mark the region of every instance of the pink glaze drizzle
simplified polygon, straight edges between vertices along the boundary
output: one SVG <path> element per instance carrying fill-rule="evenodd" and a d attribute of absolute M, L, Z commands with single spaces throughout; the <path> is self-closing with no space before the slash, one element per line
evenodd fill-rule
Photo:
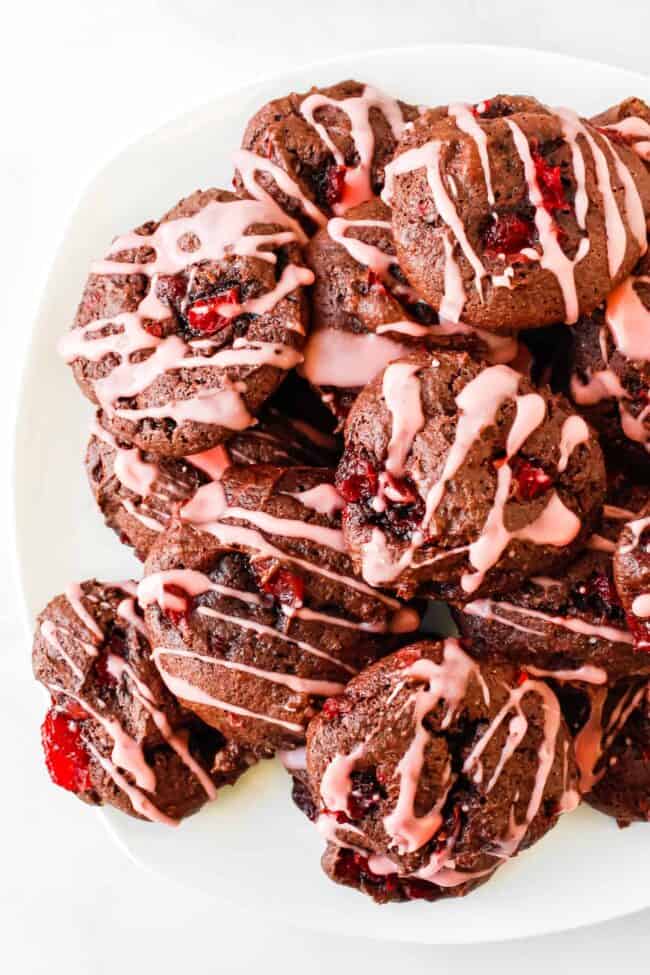
<path fill-rule="evenodd" d="M 241 177 L 244 187 L 252 197 L 275 211 L 276 215 L 274 222 L 282 224 L 287 222 L 287 214 L 273 199 L 271 195 L 262 187 L 257 178 L 258 173 L 265 173 L 271 176 L 281 191 L 292 199 L 297 201 L 303 214 L 320 227 L 326 225 L 327 219 L 320 209 L 310 200 L 305 195 L 296 182 L 289 176 L 287 172 L 270 160 L 245 149 L 238 149 L 233 154 L 233 162 Z M 308 240 L 297 221 L 291 221 L 291 226 L 300 242 L 304 244 Z"/>
<path fill-rule="evenodd" d="M 379 334 L 369 333 L 356 333 L 332 329 L 316 329 L 310 336 L 304 351 L 304 361 L 297 371 L 316 386 L 332 386 L 338 388 L 355 388 L 365 386 L 391 361 L 409 354 L 409 347 Z"/>
<path fill-rule="evenodd" d="M 97 361 L 110 353 L 121 360 L 108 374 L 93 383 L 98 401 L 108 415 L 116 414 L 127 419 L 170 417 L 178 422 L 190 421 L 218 424 L 233 430 L 242 430 L 253 422 L 241 396 L 246 387 L 242 382 L 232 383 L 228 376 L 219 377 L 220 387 L 203 389 L 192 398 L 136 410 L 119 408 L 118 401 L 141 393 L 169 371 L 205 366 L 221 368 L 250 366 L 254 369 L 269 365 L 285 370 L 294 367 L 302 358 L 293 348 L 276 343 L 234 341 L 233 347 L 207 356 L 195 355 L 194 351 L 210 343 L 187 343 L 176 334 L 160 339 L 142 327 L 147 320 L 164 321 L 170 317 L 170 310 L 156 294 L 159 276 L 177 274 L 190 264 L 196 265 L 203 261 L 219 261 L 229 254 L 255 258 L 275 264 L 278 256 L 263 247 L 286 244 L 297 239 L 296 230 L 290 230 L 268 234 L 246 234 L 252 224 L 279 223 L 278 208 L 256 200 L 236 200 L 228 202 L 211 201 L 194 216 L 163 222 L 148 236 L 132 232 L 114 240 L 110 254 L 150 247 L 156 255 L 151 262 L 129 264 L 109 258 L 93 264 L 92 273 L 101 275 L 144 274 L 150 281 L 149 289 L 136 311 L 122 313 L 110 318 L 93 320 L 84 326 L 73 328 L 60 342 L 60 352 L 69 363 L 78 358 Z M 249 299 L 240 304 L 222 304 L 218 310 L 224 317 L 267 313 L 296 288 L 313 282 L 313 272 L 296 265 L 287 265 L 273 289 L 257 298 Z M 197 243 L 193 251 L 182 250 L 181 242 L 189 236 Z M 105 336 L 101 334 L 107 325 L 118 326 L 121 331 Z M 302 332 L 301 326 L 285 323 L 286 328 Z M 152 352 L 148 358 L 134 357 L 144 351 Z M 286 215 L 280 222 L 286 226 Z"/>
<path fill-rule="evenodd" d="M 229 660 L 219 657 L 213 657 L 186 650 L 180 650 L 164 647 L 156 647 L 153 652 L 153 657 L 157 665 L 160 657 L 173 657 L 197 661 L 212 666 L 240 672 L 273 683 L 281 685 L 296 693 L 326 697 L 338 695 L 344 690 L 345 684 L 338 682 L 304 678 L 291 674 L 261 669 L 253 666 Z"/>
<path fill-rule="evenodd" d="M 333 207 L 335 214 L 340 215 L 348 209 L 371 199 L 374 195 L 371 183 L 372 166 L 375 146 L 375 138 L 370 119 L 371 107 L 380 110 L 387 122 L 396 141 L 401 137 L 405 124 L 399 103 L 373 86 L 367 85 L 361 94 L 338 100 L 319 92 L 308 95 L 300 105 L 301 114 L 316 131 L 331 153 L 338 166 L 345 166 L 345 157 L 332 139 L 325 126 L 316 121 L 315 115 L 321 107 L 329 106 L 346 114 L 350 122 L 350 137 L 354 145 L 359 161 L 355 167 L 346 167 L 342 200 Z"/>
<path fill-rule="evenodd" d="M 162 678 L 171 693 L 178 698 L 187 702 L 232 713 L 242 717 L 260 721 L 278 726 L 303 737 L 305 731 L 302 725 L 252 711 L 229 702 L 223 701 L 208 694 L 200 688 L 183 678 L 172 674 L 165 670 L 158 660 L 158 668 Z"/>
<path fill-rule="evenodd" d="M 550 625 L 559 627 L 581 635 L 618 643 L 633 644 L 633 639 L 629 631 L 606 625 L 594 625 L 578 618 L 550 615 L 537 610 L 517 606 L 506 601 L 496 601 L 486 598 L 467 603 L 463 608 L 463 613 L 498 622 L 503 625 L 539 636 L 545 636 L 544 631 L 523 626 L 501 615 L 498 611 L 505 612 L 533 620 L 539 620 Z"/>
<path fill-rule="evenodd" d="M 422 658 L 400 673 L 390 700 L 405 689 L 409 677 L 428 685 L 410 692 L 405 707 L 411 705 L 414 737 L 396 768 L 400 781 L 398 797 L 390 814 L 384 818 L 384 829 L 399 854 L 415 852 L 434 837 L 442 824 L 441 811 L 456 777 L 449 766 L 441 773 L 441 793 L 431 809 L 421 817 L 415 816 L 415 802 L 429 734 L 422 719 L 444 701 L 446 705 L 441 727 L 449 727 L 466 694 L 471 679 L 476 680 L 481 687 L 485 703 L 489 704 L 489 693 L 477 664 L 466 655 L 455 639 L 445 639 L 441 665 Z M 507 763 L 526 738 L 530 724 L 521 704 L 526 695 L 534 694 L 540 699 L 543 719 L 542 738 L 537 752 L 538 764 L 523 820 L 517 821 L 515 807 L 520 795 L 517 791 L 510 812 L 508 830 L 496 843 L 495 855 L 504 859 L 515 855 L 540 809 L 555 757 L 561 722 L 559 703 L 550 688 L 541 682 L 526 680 L 524 684 L 509 691 L 506 701 L 465 760 L 463 771 L 479 783 L 483 780 L 482 756 L 487 746 L 504 722 L 508 720 L 506 741 L 485 790 L 488 794 L 496 785 Z M 333 844 L 357 850 L 368 857 L 367 840 L 360 846 L 339 839 L 339 829 L 365 838 L 357 827 L 349 823 L 339 828 L 332 813 L 349 814 L 349 796 L 352 790 L 352 774 L 357 766 L 362 769 L 371 738 L 354 746 L 349 754 L 337 753 L 328 764 L 321 779 L 320 793 L 323 809 L 318 820 L 319 831 Z M 492 872 L 494 867 L 475 873 L 456 870 L 453 854 L 458 832 L 456 828 L 440 849 L 434 850 L 428 863 L 413 873 L 403 872 L 390 856 L 369 854 L 369 868 L 378 875 L 397 874 L 404 877 L 414 876 L 442 887 L 453 887 Z M 569 786 L 568 747 L 565 747 L 564 788 L 560 813 L 575 808 L 580 796 Z"/>
<path fill-rule="evenodd" d="M 615 345 L 619 352 L 630 360 L 644 362 L 650 360 L 650 311 L 641 299 L 636 289 L 637 284 L 650 285 L 650 276 L 637 276 L 631 275 L 607 297 L 605 317 Z"/>

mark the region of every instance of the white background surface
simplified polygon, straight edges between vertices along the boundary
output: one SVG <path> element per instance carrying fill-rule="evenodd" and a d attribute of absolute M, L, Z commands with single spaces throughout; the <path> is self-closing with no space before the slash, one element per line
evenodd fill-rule
<path fill-rule="evenodd" d="M 0 242 L 0 307 L 3 343 L 0 349 L 0 435 L 8 442 L 23 350 L 47 266 L 77 194 L 102 162 L 144 131 L 213 96 L 289 66 L 358 49 L 436 41 L 478 41 L 537 46 L 649 71 L 650 9 L 644 0 L 620 0 L 614 8 L 596 1 L 458 0 L 389 4 L 376 0 L 328 0 L 317 6 L 295 0 L 225 3 L 215 0 L 60 0 L 43 4 L 18 0 L 3 14 L 0 42 L 0 91 L 2 208 Z M 525 970 L 532 975 L 558 965 L 560 971 L 648 970 L 650 912 L 598 927 L 546 938 L 485 947 L 412 947 L 333 938 L 292 929 L 265 926 L 263 918 L 223 912 L 203 897 L 137 870 L 111 845 L 98 819 L 70 797 L 48 785 L 37 740 L 43 699 L 31 685 L 28 648 L 12 571 L 10 523 L 2 523 L 0 574 L 0 838 L 0 958 L 7 975 L 113 973 L 143 970 L 263 973 L 383 973 L 391 971 L 458 973 Z M 10 514 L 8 455 L 0 494 L 0 509 Z"/>

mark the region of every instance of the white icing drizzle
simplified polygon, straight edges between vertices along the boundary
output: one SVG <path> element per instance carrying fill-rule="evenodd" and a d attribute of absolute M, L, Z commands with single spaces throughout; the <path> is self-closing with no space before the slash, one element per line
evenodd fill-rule
<path fill-rule="evenodd" d="M 608 140 L 603 139 L 603 147 L 575 113 L 559 107 L 555 112 L 571 151 L 576 184 L 574 205 L 577 225 L 585 231 L 589 202 L 586 184 L 586 168 L 580 138 L 587 144 L 593 158 L 604 214 L 610 277 L 616 278 L 627 251 L 628 235 L 611 182 L 610 161 L 623 188 L 627 222 L 642 254 L 647 249 L 645 213 L 638 189 L 629 170 Z M 529 200 L 535 208 L 535 223 L 539 240 L 538 248 L 532 249 L 532 260 L 539 260 L 541 267 L 555 276 L 563 297 L 566 323 L 574 323 L 579 317 L 579 305 L 575 277 L 576 266 L 585 258 L 591 248 L 588 234 L 581 239 L 574 258 L 570 260 L 560 245 L 553 216 L 547 211 L 537 178 L 535 164 L 526 135 L 513 119 L 505 118 L 523 166 Z M 440 169 L 441 142 L 433 140 L 421 146 L 411 149 L 396 157 L 386 168 L 386 182 L 382 198 L 387 204 L 391 203 L 395 177 L 424 167 L 436 208 L 472 268 L 476 287 L 482 298 L 482 281 L 487 272 L 468 239 L 464 226 L 446 189 Z M 449 113 L 459 129 L 472 138 L 477 149 L 483 172 L 488 203 L 494 206 L 494 198 L 486 133 L 468 105 L 456 104 L 449 107 Z M 453 253 L 453 242 L 445 233 L 442 237 L 445 255 L 444 292 L 440 314 L 453 320 L 459 320 L 466 298 L 462 277 Z M 503 274 L 490 277 L 493 287 L 512 288 L 513 268 L 506 268 Z M 453 182 L 449 179 L 452 195 L 456 196 Z"/>
<path fill-rule="evenodd" d="M 83 624 L 93 635 L 98 642 L 102 641 L 105 636 L 93 616 L 88 612 L 83 604 L 82 599 L 86 596 L 80 584 L 75 582 L 70 582 L 65 589 L 65 596 L 73 610 Z"/>
<path fill-rule="evenodd" d="M 650 285 L 650 275 L 631 275 L 608 296 L 606 303 L 605 317 L 611 336 L 618 351 L 632 361 L 646 362 L 650 360 L 650 311 L 641 299 L 636 289 L 637 284 Z"/>
<path fill-rule="evenodd" d="M 178 698 L 193 704 L 229 712 L 242 717 L 260 721 L 278 726 L 303 737 L 304 733 L 303 725 L 287 721 L 265 714 L 261 714 L 228 702 L 215 698 L 194 684 L 179 676 L 171 674 L 163 668 L 158 659 L 158 668 L 162 678 L 171 693 Z"/>
<path fill-rule="evenodd" d="M 586 423 L 583 418 L 577 415 L 571 415 L 564 421 L 561 432 L 560 447 L 560 456 L 557 467 L 559 473 L 561 473 L 565 471 L 571 456 L 576 447 L 583 443 L 588 443 L 590 436 L 590 432 Z"/>
<path fill-rule="evenodd" d="M 64 628 L 60 626 L 58 628 L 52 620 L 44 620 L 41 624 L 39 630 L 40 634 L 48 644 L 64 661 L 75 676 L 82 682 L 84 678 L 84 674 L 71 657 L 65 650 L 60 641 L 60 633 Z M 96 652 L 93 646 L 93 652 Z"/>
<path fill-rule="evenodd" d="M 457 103 L 448 105 L 448 115 L 454 118 L 457 127 L 472 138 L 476 145 L 479 154 L 485 182 L 488 201 L 490 205 L 494 207 L 495 199 L 492 183 L 486 133 L 477 120 L 473 113 L 471 105 Z"/>
<path fill-rule="evenodd" d="M 196 596 L 212 590 L 220 595 L 252 605 L 263 605 L 263 599 L 255 593 L 234 589 L 215 583 L 202 573 L 192 570 L 178 569 L 155 573 L 144 578 L 137 589 L 140 605 L 144 608 L 156 602 L 162 609 L 182 610 L 185 605 L 184 599 L 169 591 L 169 586 L 178 587 L 191 596 Z M 304 652 L 334 664 L 352 675 L 357 674 L 355 668 L 336 657 L 307 642 L 291 637 L 277 629 L 240 616 L 221 613 L 211 608 L 200 606 L 197 611 L 202 615 L 217 618 L 265 636 L 292 644 Z M 341 622 L 335 618 L 328 617 L 329 621 L 335 624 Z"/>
<path fill-rule="evenodd" d="M 158 667 L 160 657 L 173 657 L 198 661 L 213 667 L 220 667 L 229 670 L 237 671 L 273 683 L 281 685 L 296 693 L 327 697 L 339 694 L 344 690 L 345 684 L 338 682 L 305 678 L 286 673 L 261 669 L 253 666 L 219 657 L 212 657 L 187 650 L 181 650 L 165 647 L 156 647 L 153 652 L 153 657 Z"/>

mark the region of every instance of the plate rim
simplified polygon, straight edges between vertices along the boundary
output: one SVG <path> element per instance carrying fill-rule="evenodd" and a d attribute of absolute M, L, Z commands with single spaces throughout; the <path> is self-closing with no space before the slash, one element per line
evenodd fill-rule
<path fill-rule="evenodd" d="M 631 83 L 650 89 L 650 74 L 604 61 L 534 47 L 482 43 L 441 42 L 382 46 L 360 51 L 351 51 L 315 61 L 304 61 L 284 69 L 270 72 L 250 83 L 228 88 L 213 97 L 198 101 L 182 111 L 165 117 L 157 125 L 145 128 L 135 137 L 123 140 L 100 155 L 78 192 L 72 195 L 59 233 L 53 236 L 50 253 L 40 283 L 39 296 L 29 322 L 29 330 L 20 361 L 15 404 L 9 437 L 9 553 L 19 598 L 19 612 L 25 631 L 27 646 L 31 644 L 34 622 L 27 595 L 27 566 L 19 531 L 20 439 L 29 432 L 22 429 L 33 361 L 32 340 L 46 312 L 51 292 L 55 287 L 57 266 L 66 243 L 85 203 L 115 163 L 146 140 L 209 112 L 217 112 L 233 98 L 244 98 L 306 71 L 321 72 L 356 60 L 362 70 L 364 62 L 391 55 L 404 56 L 410 53 L 462 52 L 464 56 L 473 51 L 485 58 L 498 56 L 529 57 L 555 62 L 566 70 L 572 65 L 619 73 L 628 77 Z M 650 892 L 643 906 L 608 911 L 605 915 L 586 920 L 576 919 L 557 927 L 553 920 L 541 924 L 535 931 L 460 940 L 455 936 L 449 938 L 435 929 L 435 913 L 432 918 L 432 930 L 438 936 L 433 939 L 411 938 L 408 932 L 383 931 L 382 927 L 371 933 L 364 931 L 356 936 L 401 943 L 457 945 L 505 943 L 585 928 L 642 912 L 650 907 Z M 200 892 L 214 900 L 214 895 L 199 885 L 184 881 L 139 857 L 115 827 L 110 810 L 100 809 L 96 813 L 112 841 L 129 860 L 148 873 Z M 355 933 L 338 929 L 327 916 L 321 921 L 316 917 L 311 921 L 288 921 L 297 928 L 350 937 Z M 235 899 L 223 898 L 234 910 L 243 910 L 242 904 Z"/>

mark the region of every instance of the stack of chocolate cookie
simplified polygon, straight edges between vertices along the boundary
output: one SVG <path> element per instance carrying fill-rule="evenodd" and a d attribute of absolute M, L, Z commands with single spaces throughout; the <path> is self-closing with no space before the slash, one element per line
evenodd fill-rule
<path fill-rule="evenodd" d="M 650 818 L 650 107 L 632 98 L 590 120 L 518 95 L 428 109 L 405 104 L 371 86 L 350 81 L 267 103 L 250 121 L 234 160 L 234 191 L 196 190 L 161 218 L 115 239 L 104 259 L 93 263 L 73 325 L 60 350 L 94 409 L 86 458 L 89 482 L 106 523 L 145 565 L 141 581 L 72 583 L 39 614 L 34 645 L 34 671 L 53 701 L 41 730 L 52 781 L 94 804 L 109 804 L 140 818 L 175 825 L 254 764 L 278 754 L 293 779 L 293 798 L 326 840 L 323 868 L 331 878 L 384 902 L 461 896 L 487 880 L 504 862 L 539 839 L 583 799 L 623 824 Z M 448 603 L 459 635 L 423 639 L 419 627 L 429 599 Z"/>

